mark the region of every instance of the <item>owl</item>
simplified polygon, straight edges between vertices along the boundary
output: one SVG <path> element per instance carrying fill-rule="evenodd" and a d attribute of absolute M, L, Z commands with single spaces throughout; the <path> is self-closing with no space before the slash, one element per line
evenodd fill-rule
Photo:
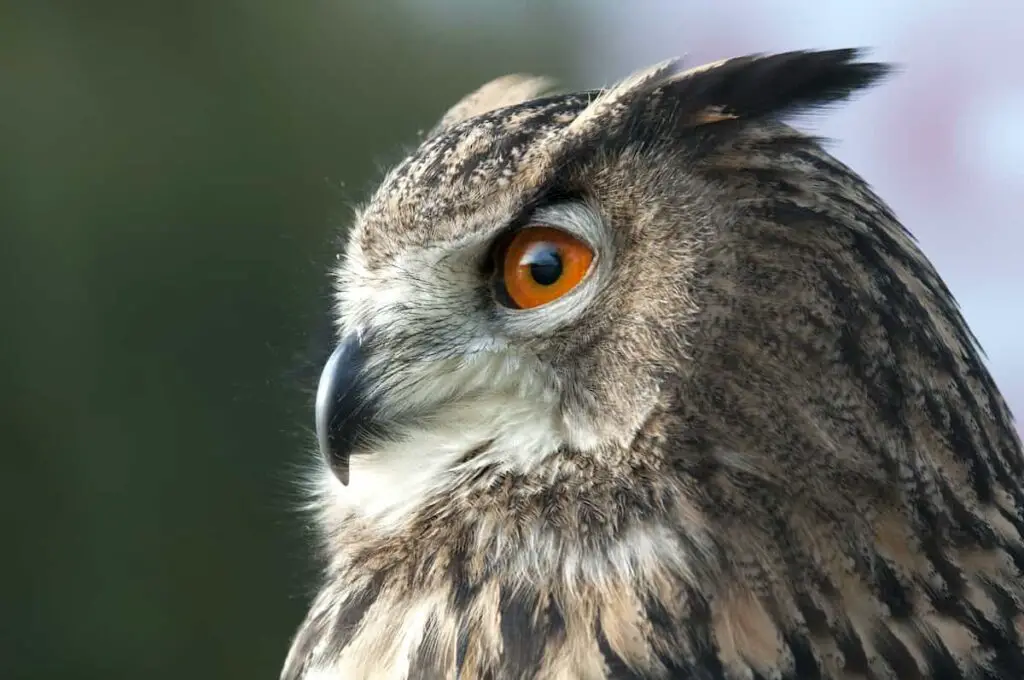
<path fill-rule="evenodd" d="M 359 208 L 333 271 L 337 345 L 323 369 L 314 411 L 319 448 L 311 502 L 324 562 L 322 584 L 284 662 L 283 680 L 455 678 L 523 679 L 876 680 L 1024 678 L 1024 457 L 1011 415 L 948 288 L 889 207 L 815 138 L 792 127 L 787 117 L 844 100 L 890 72 L 854 49 L 745 56 L 684 71 L 668 61 L 605 89 L 557 95 L 543 78 L 509 76 L 493 81 L 455 105 Z"/>

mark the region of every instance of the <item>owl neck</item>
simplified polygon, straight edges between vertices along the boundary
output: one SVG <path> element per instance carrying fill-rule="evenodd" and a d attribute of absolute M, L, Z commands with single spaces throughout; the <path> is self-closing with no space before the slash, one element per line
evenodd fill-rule
<path fill-rule="evenodd" d="M 331 648 L 347 650 L 331 659 L 332 669 L 345 677 L 359 677 L 363 671 L 387 669 L 399 678 L 416 671 L 431 677 L 449 677 L 457 667 L 461 677 L 602 677 L 607 666 L 668 667 L 658 657 L 660 645 L 680 649 L 671 640 L 690 635 L 692 651 L 672 663 L 697 665 L 711 629 L 708 595 L 716 549 L 713 540 L 699 527 L 699 512 L 673 493 L 667 475 L 631 452 L 620 452 L 620 465 L 631 459 L 632 478 L 603 459 L 579 457 L 526 474 L 496 473 L 482 468 L 456 492 L 422 507 L 402 530 L 382 531 L 381 525 L 353 516 L 328 541 L 333 560 L 322 597 L 335 603 Z"/>

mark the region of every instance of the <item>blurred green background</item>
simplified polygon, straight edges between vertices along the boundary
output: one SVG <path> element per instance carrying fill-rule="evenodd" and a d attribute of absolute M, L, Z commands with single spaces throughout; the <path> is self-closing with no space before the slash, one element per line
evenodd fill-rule
<path fill-rule="evenodd" d="M 294 480 L 310 449 L 311 391 L 329 340 L 326 270 L 352 209 L 390 164 L 461 95 L 499 73 L 526 70 L 574 79 L 574 20 L 554 3 L 518 3 L 515 13 L 491 3 L 461 3 L 458 22 L 435 21 L 418 3 L 254 0 L 67 2 L 25 1 L 0 9 L 0 275 L 3 285 L 2 419 L 4 559 L 0 559 L 0 678 L 275 678 L 316 576 Z"/>

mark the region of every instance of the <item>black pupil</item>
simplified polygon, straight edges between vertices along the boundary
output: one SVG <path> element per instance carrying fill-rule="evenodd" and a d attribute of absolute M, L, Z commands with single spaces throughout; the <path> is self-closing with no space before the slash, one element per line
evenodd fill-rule
<path fill-rule="evenodd" d="M 527 257 L 531 276 L 538 284 L 546 286 L 554 284 L 561 277 L 563 269 L 562 260 L 555 246 L 548 244 L 543 244 L 533 250 Z"/>

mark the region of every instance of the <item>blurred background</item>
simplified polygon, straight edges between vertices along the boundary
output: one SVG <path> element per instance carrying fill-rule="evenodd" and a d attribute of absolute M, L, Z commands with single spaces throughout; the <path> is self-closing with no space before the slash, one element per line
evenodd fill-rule
<path fill-rule="evenodd" d="M 457 98 L 492 77 L 515 70 L 551 74 L 570 87 L 601 86 L 659 59 L 683 54 L 691 65 L 742 53 L 812 47 L 869 46 L 877 58 L 900 62 L 903 74 L 815 123 L 817 132 L 837 139 L 835 153 L 871 181 L 918 237 L 960 301 L 1013 408 L 1024 413 L 1024 274 L 1020 271 L 1024 177 L 1024 78 L 1016 45 L 1024 31 L 1024 5 L 999 0 L 963 2 L 616 1 L 376 0 L 372 2 L 247 0 L 68 2 L 24 0 L 0 11 L 0 279 L 3 285 L 0 422 L 5 488 L 0 498 L 5 543 L 0 564 L 0 678 L 275 678 L 313 583 L 307 531 L 293 480 L 309 452 L 312 389 L 328 338 L 326 270 L 352 209 L 381 175 Z"/>

